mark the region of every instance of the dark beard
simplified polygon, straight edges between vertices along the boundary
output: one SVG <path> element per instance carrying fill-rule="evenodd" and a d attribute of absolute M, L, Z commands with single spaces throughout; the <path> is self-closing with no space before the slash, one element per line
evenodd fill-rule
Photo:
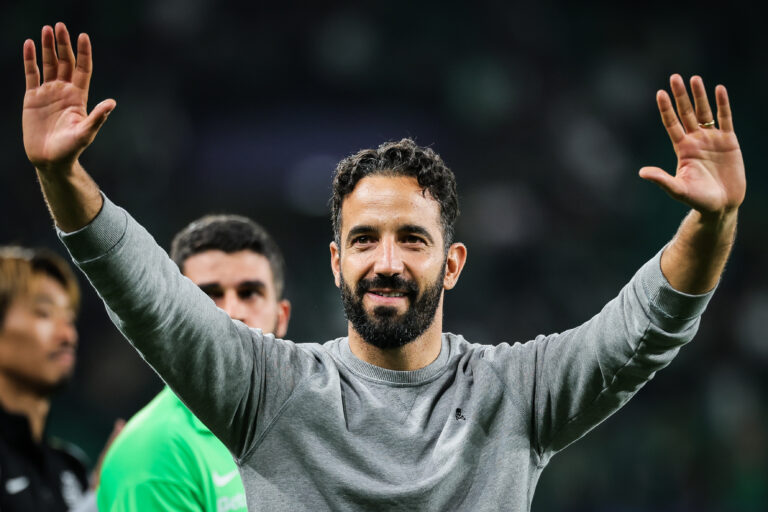
<path fill-rule="evenodd" d="M 427 330 L 433 323 L 442 293 L 446 262 L 444 261 L 437 279 L 418 296 L 419 289 L 415 282 L 405 280 L 399 276 L 390 276 L 378 275 L 371 279 L 363 279 L 358 282 L 354 293 L 341 275 L 341 295 L 345 314 L 355 330 L 365 342 L 384 350 L 399 348 L 413 341 Z M 404 291 L 410 305 L 404 314 L 398 315 L 395 308 L 378 305 L 370 316 L 364 309 L 363 300 L 365 293 L 374 288 L 389 288 Z"/>

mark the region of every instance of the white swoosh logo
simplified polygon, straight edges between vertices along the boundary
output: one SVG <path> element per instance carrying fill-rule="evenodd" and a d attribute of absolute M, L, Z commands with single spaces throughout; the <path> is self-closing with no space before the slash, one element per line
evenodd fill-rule
<path fill-rule="evenodd" d="M 7 480 L 5 485 L 7 493 L 12 495 L 21 492 L 29 486 L 30 482 L 28 478 L 23 476 Z"/>
<path fill-rule="evenodd" d="M 218 487 L 222 487 L 226 485 L 236 477 L 238 473 L 238 470 L 234 470 L 226 474 L 220 475 L 214 471 L 212 475 L 214 484 Z"/>

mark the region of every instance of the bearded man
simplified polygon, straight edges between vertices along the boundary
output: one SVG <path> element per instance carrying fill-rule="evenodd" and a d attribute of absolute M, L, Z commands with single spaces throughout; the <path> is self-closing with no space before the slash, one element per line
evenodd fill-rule
<path fill-rule="evenodd" d="M 37 67 L 33 41 L 24 42 L 24 58 L 27 82 L 23 116 L 24 144 L 64 243 L 107 305 L 115 324 L 190 408 L 232 452 L 241 471 L 249 509 L 273 511 L 372 510 L 529 510 L 537 480 L 552 456 L 616 411 L 693 337 L 706 304 L 722 272 L 733 241 L 738 210 L 746 189 L 743 163 L 724 86 L 716 89 L 718 128 L 700 77 L 690 79 L 695 107 L 679 74 L 670 77 L 677 113 L 667 92 L 657 93 L 657 104 L 679 160 L 675 177 L 658 168 L 642 168 L 640 174 L 692 208 L 671 242 L 654 256 L 597 315 L 574 329 L 517 344 L 479 345 L 442 331 L 443 292 L 454 288 L 466 261 L 467 248 L 452 239 L 458 204 L 454 175 L 434 152 L 406 140 L 359 152 L 339 163 L 333 185 L 331 267 L 349 319 L 347 336 L 321 344 L 294 344 L 232 320 L 187 279 L 140 225 L 106 198 L 77 160 L 116 105 L 107 99 L 87 114 L 86 101 L 91 69 L 91 42 L 81 33 L 76 61 L 63 23 L 42 29 L 43 84 Z"/>

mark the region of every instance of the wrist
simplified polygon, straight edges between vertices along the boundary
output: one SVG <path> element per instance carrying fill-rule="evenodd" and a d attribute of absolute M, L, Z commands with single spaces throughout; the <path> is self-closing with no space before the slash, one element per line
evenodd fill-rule
<path fill-rule="evenodd" d="M 738 206 L 734 207 L 728 208 L 715 212 L 704 212 L 693 209 L 690 215 L 691 219 L 703 230 L 716 232 L 724 229 L 729 230 L 735 226 L 738 216 Z"/>
<path fill-rule="evenodd" d="M 673 245 L 677 248 L 685 248 L 685 250 L 694 251 L 702 255 L 711 254 L 725 249 L 729 251 L 735 239 L 738 210 L 734 210 L 717 214 L 705 214 L 693 209 L 683 222 L 673 240 Z"/>
<path fill-rule="evenodd" d="M 79 173 L 84 171 L 78 160 L 76 159 L 72 161 L 61 162 L 45 165 L 35 165 L 35 169 L 41 181 L 52 184 L 68 182 Z"/>
<path fill-rule="evenodd" d="M 98 186 L 79 163 L 75 161 L 69 168 L 58 168 L 58 172 L 51 172 L 50 168 L 43 170 L 38 169 L 38 175 L 42 191 L 56 225 L 65 233 L 76 231 L 90 222 L 100 211 L 102 204 L 102 198 Z"/>

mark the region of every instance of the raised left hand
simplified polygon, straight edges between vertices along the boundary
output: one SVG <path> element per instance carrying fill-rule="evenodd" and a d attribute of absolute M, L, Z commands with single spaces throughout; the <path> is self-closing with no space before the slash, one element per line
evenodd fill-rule
<path fill-rule="evenodd" d="M 681 75 L 675 74 L 670 77 L 671 89 L 675 99 L 677 115 L 667 91 L 659 90 L 656 99 L 663 123 L 672 142 L 678 161 L 674 177 L 659 167 L 643 167 L 639 172 L 641 177 L 658 185 L 672 197 L 696 210 L 705 218 L 720 218 L 736 211 L 744 199 L 746 187 L 745 170 L 741 151 L 734 131 L 728 96 L 724 86 L 718 85 L 715 91 L 717 110 L 717 127 L 713 116 L 701 77 L 695 75 L 690 81 L 694 102 L 692 106 Z"/>

